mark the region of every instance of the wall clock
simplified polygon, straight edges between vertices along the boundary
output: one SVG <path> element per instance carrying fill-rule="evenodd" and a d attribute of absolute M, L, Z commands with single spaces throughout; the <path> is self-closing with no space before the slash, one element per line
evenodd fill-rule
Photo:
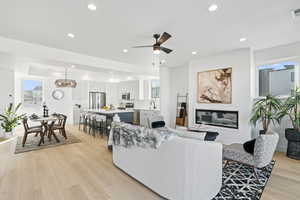
<path fill-rule="evenodd" d="M 64 91 L 57 89 L 55 89 L 52 93 L 52 97 L 56 100 L 60 100 L 64 98 Z"/>

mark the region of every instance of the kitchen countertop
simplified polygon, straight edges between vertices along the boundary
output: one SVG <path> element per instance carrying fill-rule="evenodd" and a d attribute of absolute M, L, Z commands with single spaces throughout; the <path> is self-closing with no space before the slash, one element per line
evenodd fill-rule
<path fill-rule="evenodd" d="M 89 112 L 104 114 L 108 114 L 123 113 L 131 113 L 135 111 L 133 109 L 127 110 L 122 110 L 118 109 L 112 110 L 96 109 L 88 109 L 84 111 Z"/>
<path fill-rule="evenodd" d="M 135 110 L 140 110 L 153 111 L 160 111 L 160 109 L 156 109 L 142 108 L 132 108 Z"/>

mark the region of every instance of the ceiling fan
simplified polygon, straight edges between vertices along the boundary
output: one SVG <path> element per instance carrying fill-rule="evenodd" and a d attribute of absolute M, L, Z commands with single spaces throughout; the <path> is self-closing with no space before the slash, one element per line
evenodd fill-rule
<path fill-rule="evenodd" d="M 172 52 L 174 50 L 161 46 L 164 42 L 165 42 L 172 37 L 169 33 L 165 32 L 162 35 L 158 34 L 154 34 L 153 36 L 155 40 L 155 44 L 151 45 L 137 46 L 132 47 L 135 48 L 149 48 L 149 47 L 153 48 L 153 53 L 156 54 L 160 54 L 160 51 L 162 51 L 168 54 Z"/>

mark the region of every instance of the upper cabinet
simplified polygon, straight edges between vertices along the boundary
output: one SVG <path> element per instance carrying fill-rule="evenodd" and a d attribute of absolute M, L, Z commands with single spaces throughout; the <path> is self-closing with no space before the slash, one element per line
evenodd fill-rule
<path fill-rule="evenodd" d="M 139 81 L 137 80 L 134 80 L 130 81 L 124 81 L 119 83 L 118 86 L 118 96 L 119 100 L 124 101 L 128 101 L 138 100 L 139 98 Z"/>

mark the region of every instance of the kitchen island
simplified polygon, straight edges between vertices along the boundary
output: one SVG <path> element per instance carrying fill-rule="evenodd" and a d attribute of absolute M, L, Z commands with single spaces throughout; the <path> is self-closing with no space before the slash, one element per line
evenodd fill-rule
<path fill-rule="evenodd" d="M 133 123 L 133 119 L 134 111 L 133 109 L 127 109 L 123 110 L 119 109 L 112 110 L 96 109 L 88 109 L 84 111 L 95 114 L 103 115 L 107 117 L 107 123 L 111 124 L 114 115 L 116 114 L 121 118 L 119 119 L 123 122 L 129 123 Z"/>

